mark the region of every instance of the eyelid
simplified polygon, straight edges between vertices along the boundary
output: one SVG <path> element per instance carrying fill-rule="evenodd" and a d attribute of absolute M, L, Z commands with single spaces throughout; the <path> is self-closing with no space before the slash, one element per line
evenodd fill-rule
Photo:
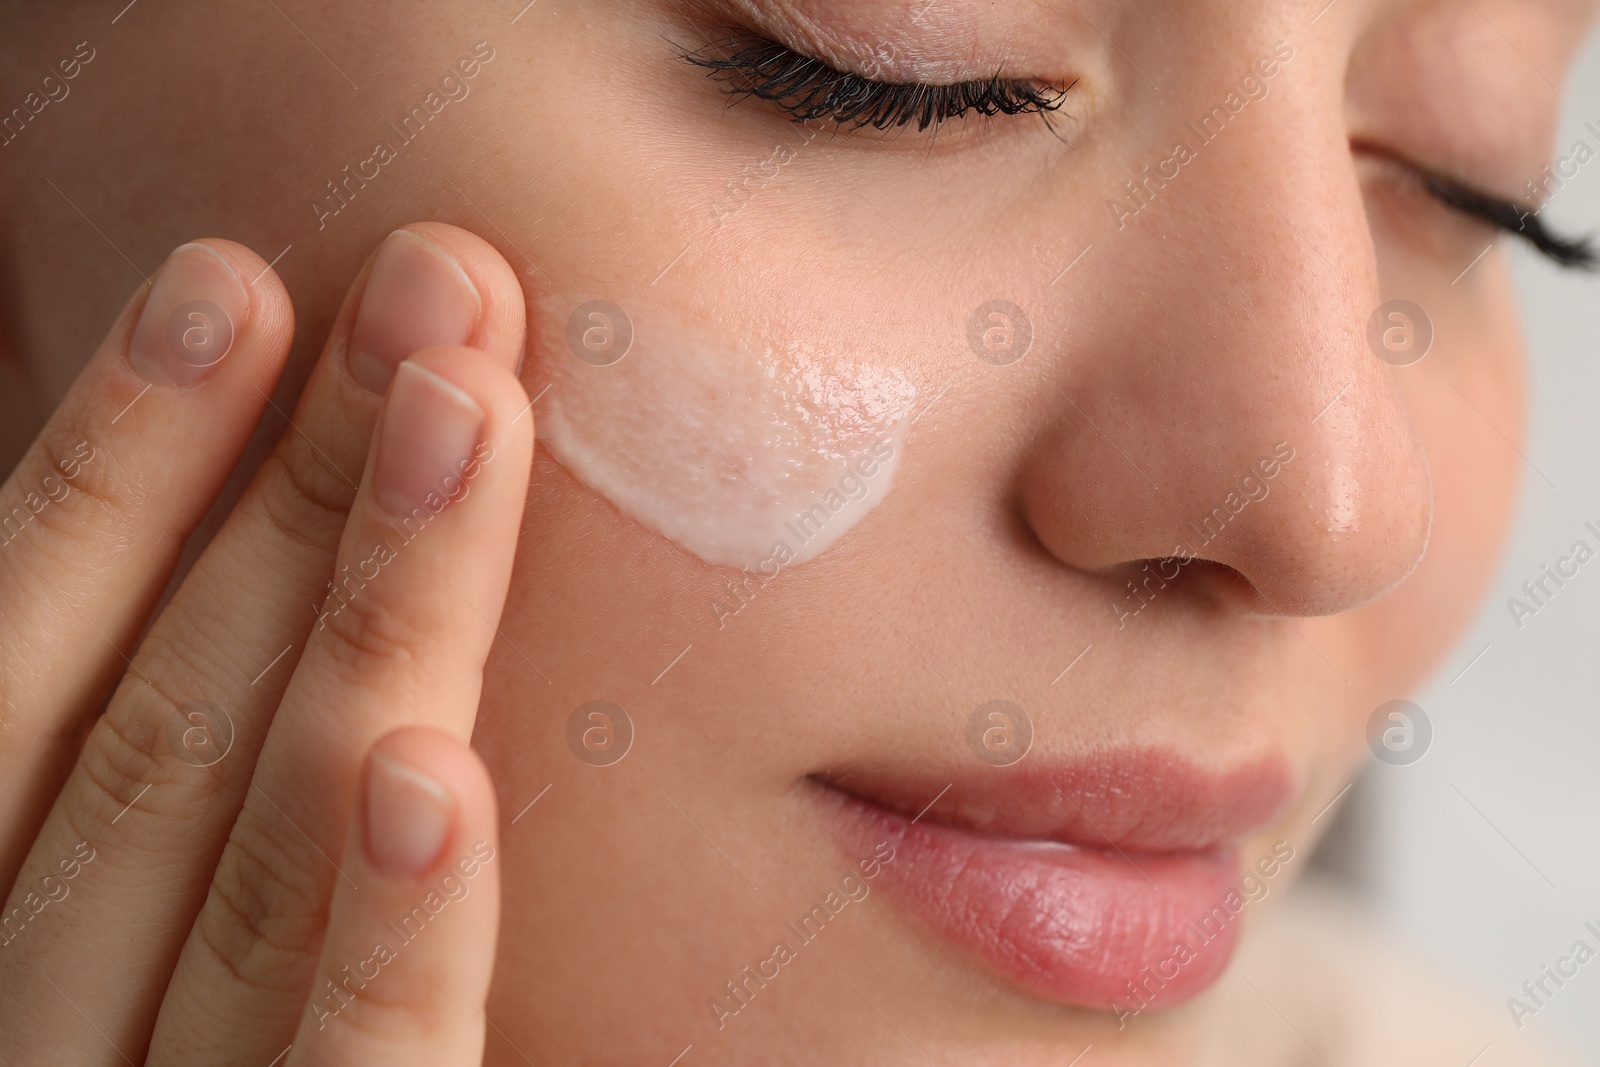
<path fill-rule="evenodd" d="M 1014 66 L 1009 48 L 997 53 L 994 42 L 986 42 L 969 20 L 958 19 L 956 25 L 938 15 L 960 14 L 964 10 L 962 0 L 896 0 L 892 4 L 879 0 L 834 0 L 818 5 L 802 0 L 708 0 L 710 6 L 723 12 L 725 29 L 737 28 L 817 58 L 835 68 L 872 79 L 902 84 L 957 84 L 987 77 L 996 66 Z M 807 13 L 812 6 L 823 6 L 827 12 Z"/>

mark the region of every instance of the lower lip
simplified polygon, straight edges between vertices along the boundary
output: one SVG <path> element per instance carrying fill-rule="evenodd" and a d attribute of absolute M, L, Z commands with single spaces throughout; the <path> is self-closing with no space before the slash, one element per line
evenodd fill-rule
<path fill-rule="evenodd" d="M 895 849 L 895 858 L 881 869 L 882 886 L 937 931 L 1036 995 L 1061 1003 L 1123 1014 L 1175 1006 L 1198 995 L 1219 977 L 1232 956 L 1238 938 L 1239 916 L 1227 903 L 1243 904 L 1238 890 L 1239 860 L 1232 847 L 1200 852 L 1126 856 L 1115 851 L 987 836 L 909 819 L 854 798 L 837 796 L 841 830 L 853 849 L 869 852 L 885 840 Z"/>

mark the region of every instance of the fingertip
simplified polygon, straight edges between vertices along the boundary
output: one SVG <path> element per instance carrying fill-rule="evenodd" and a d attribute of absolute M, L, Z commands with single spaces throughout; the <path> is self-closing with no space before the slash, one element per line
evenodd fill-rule
<path fill-rule="evenodd" d="M 486 352 L 508 367 L 519 360 L 526 332 L 524 305 L 520 284 L 506 259 L 482 238 L 455 227 L 437 223 L 416 223 L 394 230 L 386 237 L 355 287 L 358 295 L 345 349 L 345 366 L 352 379 L 372 394 L 385 394 L 400 363 L 423 348 L 438 345 L 466 345 Z"/>
<path fill-rule="evenodd" d="M 469 395 L 486 414 L 486 436 L 500 439 L 517 434 L 524 423 L 530 442 L 533 428 L 533 413 L 527 392 L 513 367 L 476 349 L 453 346 L 440 346 L 423 350 L 413 355 L 410 360 L 442 378 Z"/>
<path fill-rule="evenodd" d="M 321 1067 L 377 1063 L 480 1064 L 485 1040 L 485 1004 L 493 972 L 502 892 L 496 866 L 495 800 L 486 768 L 464 739 L 448 732 L 417 724 L 390 731 L 369 748 L 365 769 L 366 811 L 359 817 L 364 834 L 352 834 L 344 853 L 354 876 L 335 885 L 318 975 L 287 1060 L 287 1067 Z M 371 822 L 387 819 L 393 831 L 418 818 L 414 805 L 434 803 L 443 795 L 451 798 L 452 832 L 421 851 L 434 853 L 424 865 L 414 862 L 413 842 L 388 843 L 389 853 L 375 856 Z M 395 784 L 410 797 L 388 798 L 371 794 Z M 420 821 L 428 825 L 435 817 L 424 813 Z"/>
<path fill-rule="evenodd" d="M 504 357 L 516 358 L 521 351 L 526 330 L 526 316 L 523 289 L 517 273 L 505 256 L 492 244 L 476 234 L 456 226 L 436 221 L 409 223 L 404 229 L 438 246 L 453 257 L 472 282 L 484 303 L 473 347 Z"/>
<path fill-rule="evenodd" d="M 286 287 L 273 265 L 248 246 L 222 238 L 202 238 L 187 243 L 203 246 L 218 255 L 234 272 L 244 285 L 249 301 L 249 313 L 240 335 L 266 352 L 286 355 L 293 337 L 295 321 L 293 304 Z"/>
<path fill-rule="evenodd" d="M 449 856 L 453 838 L 479 839 L 491 834 L 496 823 L 497 799 L 486 764 L 468 742 L 450 732 L 422 724 L 397 728 L 381 737 L 370 749 L 367 764 L 367 802 L 370 809 L 375 769 L 381 778 L 379 788 L 394 784 L 396 778 L 409 779 L 412 787 L 429 793 L 452 812 L 451 831 L 441 840 L 442 855 Z M 429 799 L 410 796 L 408 800 Z"/>

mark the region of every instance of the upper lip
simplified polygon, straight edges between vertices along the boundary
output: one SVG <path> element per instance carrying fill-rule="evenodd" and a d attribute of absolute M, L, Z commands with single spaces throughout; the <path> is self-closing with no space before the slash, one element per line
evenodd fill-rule
<path fill-rule="evenodd" d="M 1174 750 L 1150 747 L 1104 749 L 1078 758 L 1049 761 L 1030 757 L 1009 768 L 892 768 L 875 765 L 815 777 L 833 789 L 903 816 L 998 837 L 1050 842 L 1142 854 L 1209 851 L 1232 843 L 1277 820 L 1294 801 L 1297 789 L 1286 761 L 1264 756 L 1217 771 L 1207 770 Z"/>

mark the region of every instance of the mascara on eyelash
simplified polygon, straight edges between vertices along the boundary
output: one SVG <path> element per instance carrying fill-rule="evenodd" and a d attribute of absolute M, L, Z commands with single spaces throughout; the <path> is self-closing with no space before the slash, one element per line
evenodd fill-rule
<path fill-rule="evenodd" d="M 1544 255 L 1561 266 L 1593 271 L 1600 267 L 1600 254 L 1591 238 L 1568 238 L 1555 233 L 1538 217 L 1542 208 L 1530 207 L 1517 201 L 1489 195 L 1446 176 L 1428 173 L 1423 176 L 1424 185 L 1431 194 L 1447 206 L 1522 238 Z"/>
<path fill-rule="evenodd" d="M 974 111 L 985 116 L 1039 113 L 1049 125 L 1048 114 L 1060 108 L 1071 86 L 1063 89 L 1034 82 L 1002 78 L 997 74 L 990 79 L 941 85 L 881 82 L 836 68 L 762 37 L 737 37 L 700 51 L 684 51 L 683 58 L 726 84 L 730 95 L 766 100 L 797 122 L 827 120 L 849 129 L 873 128 L 882 131 L 914 124 L 919 132 Z"/>

